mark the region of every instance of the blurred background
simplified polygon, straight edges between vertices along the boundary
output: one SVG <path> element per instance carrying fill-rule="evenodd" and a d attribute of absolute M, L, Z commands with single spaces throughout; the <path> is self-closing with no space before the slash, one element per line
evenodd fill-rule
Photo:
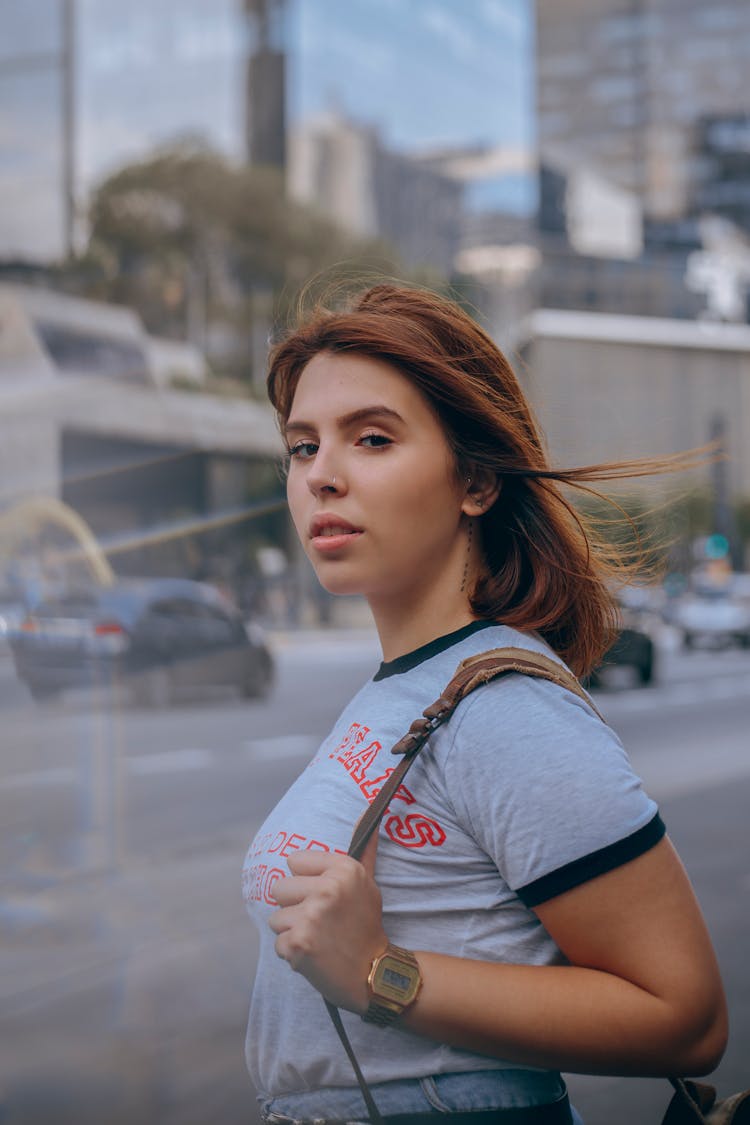
<path fill-rule="evenodd" d="M 302 289 L 394 276 L 458 298 L 507 352 L 537 412 L 554 460 L 567 465 L 665 453 L 714 442 L 724 456 L 688 474 L 639 482 L 613 493 L 627 519 L 594 500 L 582 505 L 607 539 L 642 552 L 643 569 L 620 595 L 624 629 L 590 684 L 662 809 L 704 903 L 731 993 L 734 1035 L 718 1081 L 739 1088 L 750 1035 L 750 986 L 747 979 L 750 758 L 750 152 L 750 6 L 742 0 L 165 0 L 0 0 L 0 1003 L 0 1119 L 4 1122 L 255 1122 L 254 1094 L 243 1067 L 242 1046 L 256 941 L 242 908 L 238 876 L 246 846 L 281 790 L 297 774 L 353 689 L 377 667 L 378 649 L 364 605 L 320 592 L 290 530 L 280 470 L 281 443 L 263 392 L 268 342 L 290 320 Z M 589 1125 L 655 1117 L 669 1095 L 665 1083 L 570 1078 Z"/>

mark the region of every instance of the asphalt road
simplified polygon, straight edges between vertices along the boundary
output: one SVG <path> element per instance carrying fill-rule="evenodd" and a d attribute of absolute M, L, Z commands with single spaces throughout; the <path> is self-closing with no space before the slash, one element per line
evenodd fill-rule
<path fill-rule="evenodd" d="M 255 936 L 240 902 L 239 873 L 245 847 L 276 797 L 301 767 L 350 694 L 377 665 L 377 645 L 369 633 L 277 637 L 279 676 L 272 698 L 261 704 L 226 698 L 204 699 L 157 714 L 132 709 L 80 694 L 49 707 L 36 708 L 0 661 L 0 725 L 3 746 L 0 779 L 0 852 L 4 874 L 0 919 L 0 1080 L 9 1124 L 128 1122 L 132 1125 L 234 1125 L 258 1120 L 241 1053 L 254 964 Z M 681 653 L 665 650 L 656 687 L 636 690 L 622 685 L 597 693 L 598 704 L 623 738 L 636 768 L 656 798 L 698 891 L 716 943 L 730 996 L 733 1040 L 715 1080 L 723 1091 L 750 1084 L 750 977 L 747 970 L 750 922 L 750 653 L 733 651 Z M 570 1077 L 571 1091 L 588 1125 L 617 1125 L 658 1118 L 670 1095 L 666 1082 Z"/>

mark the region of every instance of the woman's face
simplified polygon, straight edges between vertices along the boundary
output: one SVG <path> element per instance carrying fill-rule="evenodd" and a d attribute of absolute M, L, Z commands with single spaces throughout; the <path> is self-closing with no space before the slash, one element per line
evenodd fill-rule
<path fill-rule="evenodd" d="M 457 534 L 466 491 L 456 476 L 454 460 L 441 425 L 430 404 L 406 377 L 388 363 L 366 357 L 323 352 L 315 356 L 302 371 L 286 426 L 286 438 L 290 453 L 288 500 L 296 530 L 324 588 L 335 594 L 361 594 L 372 600 L 407 597 L 413 592 L 423 594 L 462 568 L 466 546 Z"/>

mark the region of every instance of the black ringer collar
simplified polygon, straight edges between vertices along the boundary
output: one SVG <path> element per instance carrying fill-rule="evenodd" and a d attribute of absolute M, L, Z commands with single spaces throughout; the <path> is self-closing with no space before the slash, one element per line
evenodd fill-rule
<path fill-rule="evenodd" d="M 389 677 L 409 671 L 425 661 L 453 646 L 467 637 L 483 629 L 495 626 L 498 622 L 490 620 L 476 620 L 452 632 L 437 638 L 408 653 L 387 662 L 381 662 L 378 670 L 373 677 L 373 681 L 379 681 Z"/>

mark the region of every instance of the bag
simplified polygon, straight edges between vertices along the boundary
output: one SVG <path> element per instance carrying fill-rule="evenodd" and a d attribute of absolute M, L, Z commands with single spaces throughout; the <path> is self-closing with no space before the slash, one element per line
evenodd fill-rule
<path fill-rule="evenodd" d="M 492 649 L 462 661 L 439 699 L 424 710 L 422 716 L 411 724 L 409 730 L 393 747 L 391 753 L 401 756 L 401 760 L 358 822 L 353 833 L 348 854 L 358 860 L 371 836 L 377 829 L 390 801 L 417 755 L 434 731 L 449 720 L 459 702 L 478 687 L 502 675 L 514 672 L 551 680 L 582 698 L 604 722 L 602 716 L 572 673 L 557 661 L 540 653 L 515 647 Z M 675 1092 L 660 1125 L 750 1125 L 750 1089 L 717 1101 L 715 1087 L 678 1078 L 669 1078 Z M 326 999 L 326 1006 L 352 1066 L 368 1110 L 372 1125 L 381 1125 L 382 1119 L 350 1043 L 337 1008 Z"/>
<path fill-rule="evenodd" d="M 680 1079 L 669 1079 L 676 1090 L 661 1125 L 731 1125 L 750 1125 L 750 1089 L 717 1101 L 715 1088 L 711 1085 Z"/>

